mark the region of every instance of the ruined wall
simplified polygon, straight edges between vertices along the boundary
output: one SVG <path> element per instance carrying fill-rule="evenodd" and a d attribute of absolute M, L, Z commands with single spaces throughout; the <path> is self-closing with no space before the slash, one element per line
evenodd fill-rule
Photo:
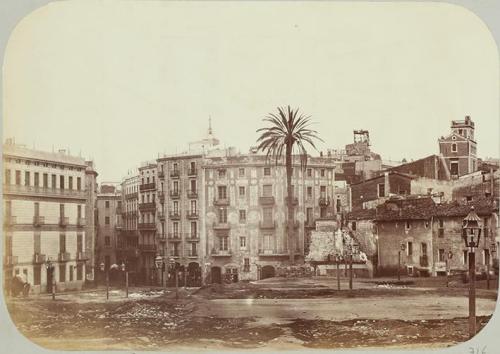
<path fill-rule="evenodd" d="M 421 177 L 415 179 L 411 181 L 410 188 L 411 194 L 422 195 L 426 195 L 430 193 L 435 194 L 443 193 L 442 202 L 451 201 L 453 193 L 454 181 L 439 180 L 425 177 Z"/>

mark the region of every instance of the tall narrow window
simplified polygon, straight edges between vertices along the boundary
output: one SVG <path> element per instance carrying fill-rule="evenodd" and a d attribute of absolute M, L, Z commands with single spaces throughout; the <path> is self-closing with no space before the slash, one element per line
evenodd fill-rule
<path fill-rule="evenodd" d="M 191 203 L 191 212 L 192 214 L 196 214 L 197 212 L 197 204 L 196 200 L 192 200 Z"/>
<path fill-rule="evenodd" d="M 80 192 L 81 188 L 81 177 L 77 177 L 77 190 L 79 190 Z"/>
<path fill-rule="evenodd" d="M 60 218 L 63 218 L 65 215 L 65 206 L 64 204 L 60 204 Z"/>
<path fill-rule="evenodd" d="M 48 175 L 49 174 L 45 173 L 43 175 L 43 186 L 44 188 L 48 188 Z"/>
<path fill-rule="evenodd" d="M 39 174 L 40 173 L 36 172 L 34 174 L 34 185 L 35 187 L 39 187 L 40 185 Z"/>
<path fill-rule="evenodd" d="M 57 176 L 54 174 L 52 174 L 51 177 L 51 185 L 52 189 L 56 189 L 57 180 Z"/>
<path fill-rule="evenodd" d="M 457 152 L 457 145 L 456 143 L 452 143 L 451 147 L 451 151 L 453 152 Z"/>
<path fill-rule="evenodd" d="M 61 253 L 65 253 L 66 251 L 66 235 L 63 233 L 62 232 L 59 236 L 59 252 Z"/>
<path fill-rule="evenodd" d="M 239 186 L 239 195 L 240 197 L 244 197 L 245 195 L 245 187 L 243 186 Z"/>
<path fill-rule="evenodd" d="M 271 197 L 272 195 L 272 185 L 263 185 L 263 196 L 266 197 Z"/>
<path fill-rule="evenodd" d="M 82 216 L 82 207 L 81 205 L 77 205 L 77 217 L 79 220 Z"/>
<path fill-rule="evenodd" d="M 239 222 L 241 223 L 245 223 L 246 221 L 246 210 L 239 210 Z"/>
<path fill-rule="evenodd" d="M 34 233 L 34 253 L 36 254 L 40 254 L 41 252 L 41 246 L 40 231 L 39 233 L 38 231 Z"/>
<path fill-rule="evenodd" d="M 60 184 L 59 188 L 62 189 L 64 189 L 65 188 L 64 175 L 60 175 Z"/>
<path fill-rule="evenodd" d="M 72 190 L 73 188 L 73 178 L 74 177 L 70 176 L 68 178 L 68 189 Z"/>
<path fill-rule="evenodd" d="M 83 279 L 83 265 L 82 263 L 78 263 L 77 266 L 77 275 L 76 277 L 78 281 L 79 279 L 79 281 Z"/>
<path fill-rule="evenodd" d="M 196 238 L 197 236 L 197 223 L 198 222 L 195 221 L 191 222 L 191 236 L 192 238 Z"/>
<path fill-rule="evenodd" d="M 30 173 L 29 171 L 25 171 L 25 186 L 30 186 Z"/>
<path fill-rule="evenodd" d="M 59 265 L 59 282 L 64 283 L 66 280 L 66 263 L 63 263 Z"/>
<path fill-rule="evenodd" d="M 74 267 L 75 266 L 71 265 L 69 267 L 69 280 L 70 282 L 74 280 L 73 277 L 74 279 Z"/>
<path fill-rule="evenodd" d="M 273 223 L 273 208 L 271 207 L 267 207 L 263 208 L 263 220 L 264 224 L 269 224 Z"/>
<path fill-rule="evenodd" d="M 307 198 L 311 199 L 312 197 L 313 192 L 312 194 L 313 189 L 312 186 L 308 186 L 306 190 L 307 196 Z"/>
<path fill-rule="evenodd" d="M 226 186 L 218 186 L 218 198 L 221 199 L 227 199 L 227 191 Z"/>
<path fill-rule="evenodd" d="M 4 183 L 8 185 L 12 184 L 11 183 L 11 173 L 10 169 L 6 169 L 5 172 L 5 179 Z"/>
<path fill-rule="evenodd" d="M 34 202 L 34 215 L 35 217 L 39 217 L 40 213 L 40 211 L 39 202 Z"/>
<path fill-rule="evenodd" d="M 81 234 L 77 234 L 77 252 L 83 252 L 83 235 Z"/>
<path fill-rule="evenodd" d="M 219 211 L 219 223 L 227 223 L 227 208 L 220 208 Z"/>

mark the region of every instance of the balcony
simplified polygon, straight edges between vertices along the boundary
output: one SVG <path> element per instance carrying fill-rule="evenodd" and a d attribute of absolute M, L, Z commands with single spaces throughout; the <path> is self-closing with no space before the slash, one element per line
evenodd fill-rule
<path fill-rule="evenodd" d="M 125 194 L 125 199 L 138 199 L 138 193 L 136 192 L 134 193 Z"/>
<path fill-rule="evenodd" d="M 197 174 L 197 170 L 195 169 L 189 168 L 187 171 L 187 175 L 190 176 L 196 176 Z"/>
<path fill-rule="evenodd" d="M 297 206 L 298 204 L 298 199 L 297 197 L 293 197 L 291 198 L 292 204 L 293 206 Z M 285 197 L 285 205 L 288 205 L 288 197 Z"/>
<path fill-rule="evenodd" d="M 84 227 L 86 224 L 86 219 L 84 218 L 79 217 L 81 218 L 77 218 L 77 226 L 80 227 Z"/>
<path fill-rule="evenodd" d="M 45 218 L 42 216 L 34 216 L 33 219 L 33 225 L 37 227 L 44 225 L 45 221 Z"/>
<path fill-rule="evenodd" d="M 155 190 L 156 188 L 156 184 L 154 183 L 145 183 L 147 184 L 143 184 L 139 185 L 139 190 L 142 192 L 150 190 Z"/>
<path fill-rule="evenodd" d="M 187 197 L 193 199 L 198 197 L 198 193 L 197 190 L 188 190 L 187 193 Z"/>
<path fill-rule="evenodd" d="M 275 229 L 276 227 L 276 221 L 259 221 L 259 228 L 262 229 Z"/>
<path fill-rule="evenodd" d="M 213 225 L 213 229 L 216 230 L 229 230 L 230 228 L 230 227 L 229 223 L 225 222 L 225 223 L 218 222 L 214 222 Z"/>
<path fill-rule="evenodd" d="M 286 249 L 259 249 L 258 254 L 258 256 L 262 257 L 269 256 L 287 256 L 289 255 L 289 251 Z M 296 250 L 295 249 L 294 254 L 300 254 L 300 250 Z"/>
<path fill-rule="evenodd" d="M 229 198 L 217 198 L 216 200 L 215 198 L 213 202 L 214 206 L 227 206 L 231 203 L 229 203 Z"/>
<path fill-rule="evenodd" d="M 169 242 L 181 242 L 181 234 L 177 232 L 171 232 L 173 233 L 169 233 L 168 236 Z"/>
<path fill-rule="evenodd" d="M 162 221 L 166 220 L 165 219 L 165 213 L 162 211 L 158 211 L 158 219 Z"/>
<path fill-rule="evenodd" d="M 319 198 L 318 203 L 320 207 L 325 207 L 329 206 L 331 201 L 330 202 L 330 197 L 325 197 L 323 196 Z"/>
<path fill-rule="evenodd" d="M 187 216 L 186 214 L 187 219 L 194 219 L 198 218 L 199 215 L 197 210 L 193 211 L 194 210 L 190 210 L 188 211 L 187 212 Z"/>
<path fill-rule="evenodd" d="M 68 252 L 60 252 L 58 255 L 58 261 L 61 262 L 66 262 L 70 260 L 70 253 Z"/>
<path fill-rule="evenodd" d="M 197 251 L 189 250 L 187 254 L 188 257 L 191 258 L 196 258 L 198 257 L 198 253 Z"/>
<path fill-rule="evenodd" d="M 139 250 L 144 253 L 156 253 L 157 248 L 155 244 L 139 244 L 138 247 Z"/>
<path fill-rule="evenodd" d="M 170 211 L 169 214 L 169 218 L 172 220 L 179 220 L 181 217 L 181 215 L 179 211 Z"/>
<path fill-rule="evenodd" d="M 180 171 L 178 170 L 174 170 L 170 171 L 170 177 L 173 178 L 179 178 L 180 176 Z"/>
<path fill-rule="evenodd" d="M 313 220 L 306 220 L 304 226 L 306 228 L 315 228 L 315 221 Z"/>
<path fill-rule="evenodd" d="M 147 211 L 151 211 L 156 209 L 156 204 L 154 202 L 151 202 L 147 203 L 140 203 L 139 206 L 139 210 L 142 212 Z"/>
<path fill-rule="evenodd" d="M 172 190 L 169 192 L 170 198 L 175 199 L 179 199 L 180 197 L 180 191 L 178 190 Z"/>
<path fill-rule="evenodd" d="M 15 256 L 9 255 L 4 257 L 4 265 L 7 266 L 13 266 L 17 264 L 18 264 L 18 256 Z"/>
<path fill-rule="evenodd" d="M 46 256 L 45 254 L 35 253 L 33 256 L 33 263 L 36 264 L 42 264 L 46 262 Z"/>
<path fill-rule="evenodd" d="M 259 197 L 259 204 L 262 205 L 273 205 L 275 204 L 275 200 L 274 196 L 263 196 Z"/>
<path fill-rule="evenodd" d="M 32 196 L 42 196 L 46 198 L 60 198 L 71 199 L 86 200 L 86 191 L 82 190 L 62 189 L 51 188 L 43 187 L 25 186 L 21 185 L 14 185 L 4 185 L 3 189 L 4 195 Z"/>
<path fill-rule="evenodd" d="M 85 261 L 89 259 L 90 258 L 88 253 L 86 252 L 79 251 L 81 252 L 77 252 L 76 256 L 76 260 L 79 261 Z"/>
<path fill-rule="evenodd" d="M 231 251 L 230 249 L 224 250 L 216 249 L 212 249 L 211 254 L 214 257 L 231 257 Z"/>
<path fill-rule="evenodd" d="M 119 231 L 121 231 L 123 229 L 123 225 L 120 223 L 116 223 L 115 225 L 115 229 Z"/>
<path fill-rule="evenodd" d="M 68 226 L 69 224 L 69 217 L 60 217 L 59 220 L 59 226 L 64 227 Z"/>
<path fill-rule="evenodd" d="M 159 170 L 158 173 L 158 177 L 159 179 L 163 179 L 165 178 L 165 174 L 163 170 Z"/>
<path fill-rule="evenodd" d="M 170 258 L 171 257 L 178 258 L 180 257 L 180 252 L 177 250 L 171 250 L 169 253 Z"/>
<path fill-rule="evenodd" d="M 138 223 L 138 229 L 141 230 L 155 230 L 156 228 L 156 224 L 154 223 Z"/>
<path fill-rule="evenodd" d="M 161 233 L 157 235 L 158 240 L 161 242 L 166 242 L 167 238 L 167 235 L 165 233 Z"/>
<path fill-rule="evenodd" d="M 163 191 L 159 191 L 158 194 L 158 198 L 160 202 L 160 203 L 164 203 L 165 199 L 165 193 Z"/>
<path fill-rule="evenodd" d="M 12 226 L 16 224 L 16 217 L 14 216 L 9 215 L 4 217 L 4 226 L 7 227 Z"/>
<path fill-rule="evenodd" d="M 423 267 L 428 267 L 428 256 L 424 255 L 425 256 L 420 256 L 420 266 Z"/>
<path fill-rule="evenodd" d="M 187 233 L 185 236 L 186 241 L 191 242 L 198 242 L 200 240 L 199 235 L 200 234 L 195 234 Z"/>

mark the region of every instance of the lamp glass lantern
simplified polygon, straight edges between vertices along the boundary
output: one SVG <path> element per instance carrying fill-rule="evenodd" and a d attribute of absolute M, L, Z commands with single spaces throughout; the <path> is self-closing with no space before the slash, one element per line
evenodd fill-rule
<path fill-rule="evenodd" d="M 103 271 L 105 270 L 105 265 L 102 261 L 100 264 L 100 270 Z"/>
<path fill-rule="evenodd" d="M 473 206 L 468 215 L 464 218 L 463 223 L 462 236 L 466 247 L 468 247 L 472 253 L 479 245 L 482 228 L 482 224 L 481 220 L 475 212 Z"/>
<path fill-rule="evenodd" d="M 163 258 L 159 255 L 157 256 L 156 256 L 155 260 L 155 264 L 157 269 L 161 268 L 161 266 L 163 262 Z"/>

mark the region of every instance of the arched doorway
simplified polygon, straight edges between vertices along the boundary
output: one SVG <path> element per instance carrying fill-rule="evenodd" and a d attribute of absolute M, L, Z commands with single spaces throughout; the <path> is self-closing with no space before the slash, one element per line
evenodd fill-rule
<path fill-rule="evenodd" d="M 265 265 L 267 266 L 263 266 L 261 270 L 261 279 L 271 278 L 275 276 L 275 269 L 274 267 L 270 265 Z"/>
<path fill-rule="evenodd" d="M 195 262 L 192 262 L 188 264 L 187 271 L 187 286 L 190 287 L 197 287 L 201 286 L 201 268 L 199 264 Z"/>
<path fill-rule="evenodd" d="M 211 270 L 211 282 L 220 284 L 222 280 L 221 277 L 221 268 L 219 267 L 212 267 Z"/>

